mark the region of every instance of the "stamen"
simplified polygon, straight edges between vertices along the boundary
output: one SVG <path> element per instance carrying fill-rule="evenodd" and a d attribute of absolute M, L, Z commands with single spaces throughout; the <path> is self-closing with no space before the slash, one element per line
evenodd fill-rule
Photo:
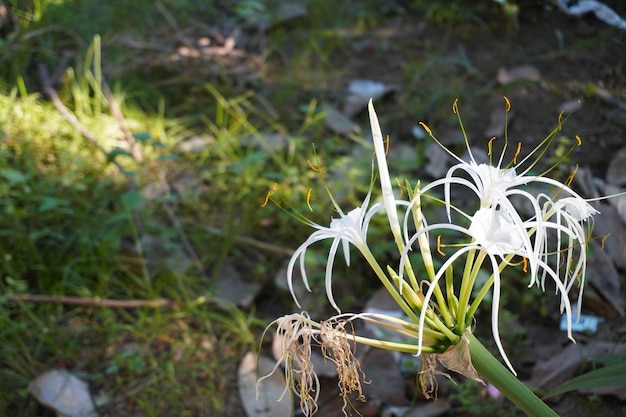
<path fill-rule="evenodd" d="M 518 142 L 518 144 L 516 152 L 513 159 L 514 164 L 517 164 L 517 158 L 521 150 L 522 143 L 520 142 Z"/>
<path fill-rule="evenodd" d="M 400 197 L 402 197 L 404 189 L 404 187 L 398 178 L 395 178 L 397 184 L 399 189 L 400 189 Z"/>
<path fill-rule="evenodd" d="M 506 112 L 509 112 L 511 109 L 511 104 L 509 100 L 506 96 L 503 96 L 504 99 L 506 103 Z"/>
<path fill-rule="evenodd" d="M 441 249 L 443 245 L 441 243 L 441 235 L 438 235 L 437 238 L 437 251 L 440 255 L 445 256 L 445 254 Z"/>
<path fill-rule="evenodd" d="M 562 122 L 564 111 L 561 111 L 558 117 L 558 123 L 559 131 L 560 131 L 562 126 Z"/>
<path fill-rule="evenodd" d="M 458 98 L 453 102 L 452 109 L 453 113 L 456 114 L 458 113 L 458 103 L 459 99 Z"/>
<path fill-rule="evenodd" d="M 390 139 L 388 134 L 386 137 L 385 146 L 385 156 L 387 156 L 388 155 Z"/>
<path fill-rule="evenodd" d="M 312 164 L 313 163 L 309 160 L 307 160 L 307 163 L 311 170 L 313 170 L 315 172 L 321 172 L 321 168 Z"/>
<path fill-rule="evenodd" d="M 496 138 L 495 136 L 491 138 L 488 143 L 488 155 L 491 156 L 492 156 L 492 143 Z"/>
<path fill-rule="evenodd" d="M 575 136 L 575 137 L 577 141 L 577 146 L 581 146 L 582 144 L 582 140 L 580 136 L 578 135 Z"/>
<path fill-rule="evenodd" d="M 432 136 L 432 132 L 430 128 L 423 122 L 420 121 L 419 123 L 426 131 L 430 136 Z"/>
<path fill-rule="evenodd" d="M 312 188 L 309 188 L 307 192 L 306 199 L 306 201 L 307 205 L 311 212 L 313 211 L 312 207 L 310 203 L 310 200 L 312 192 Z"/>
<path fill-rule="evenodd" d="M 261 206 L 262 208 L 266 206 L 268 203 L 270 199 L 271 195 L 273 195 L 275 192 L 277 188 L 277 183 L 274 183 L 274 184 L 271 190 L 268 191 L 265 197 L 265 199 Z"/>
<path fill-rule="evenodd" d="M 571 173 L 566 182 L 566 184 L 568 187 L 571 186 L 572 183 L 574 178 L 577 173 L 578 169 L 578 165 L 577 164 L 573 172 Z"/>
<path fill-rule="evenodd" d="M 528 272 L 528 261 L 526 257 L 523 257 L 523 272 L 526 273 Z"/>
<path fill-rule="evenodd" d="M 605 243 L 608 238 L 611 234 L 610 233 L 606 235 L 602 238 L 601 243 L 601 248 L 603 251 L 605 247 Z"/>

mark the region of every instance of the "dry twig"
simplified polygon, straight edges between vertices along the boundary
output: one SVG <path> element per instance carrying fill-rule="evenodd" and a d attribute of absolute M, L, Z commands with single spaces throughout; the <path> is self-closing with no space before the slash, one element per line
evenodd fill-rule
<path fill-rule="evenodd" d="M 175 302 L 167 299 L 137 300 L 102 299 L 98 297 L 91 298 L 87 297 L 65 296 L 34 294 L 15 294 L 0 297 L 0 301 L 17 301 L 41 303 L 51 303 L 86 306 L 99 307 L 120 308 L 124 309 L 141 308 L 153 308 L 170 307 L 177 306 Z"/>

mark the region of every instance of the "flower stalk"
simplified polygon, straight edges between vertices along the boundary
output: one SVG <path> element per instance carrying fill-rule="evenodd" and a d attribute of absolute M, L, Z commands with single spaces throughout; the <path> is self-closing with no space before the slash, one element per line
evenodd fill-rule
<path fill-rule="evenodd" d="M 498 389 L 501 393 L 529 416 L 534 417 L 558 417 L 558 415 L 531 391 L 495 358 L 481 343 L 473 334 L 470 338 L 469 347 L 472 363 L 478 374 Z"/>

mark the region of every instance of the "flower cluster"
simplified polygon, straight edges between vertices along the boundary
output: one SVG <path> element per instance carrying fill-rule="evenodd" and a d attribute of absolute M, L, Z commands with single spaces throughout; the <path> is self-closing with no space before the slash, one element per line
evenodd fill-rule
<path fill-rule="evenodd" d="M 434 181 L 420 191 L 422 195 L 427 194 L 438 187 L 442 187 L 449 223 L 433 225 L 427 229 L 441 231 L 446 229 L 462 233 L 470 238 L 470 243 L 457 245 L 460 249 L 450 256 L 433 281 L 425 297 L 425 303 L 430 301 L 434 287 L 447 268 L 453 264 L 462 254 L 467 253 L 470 260 L 465 267 L 472 270 L 474 265 L 481 266 L 484 258 L 488 258 L 492 275 L 486 287 L 493 285 L 492 320 L 492 331 L 500 353 L 511 370 L 514 371 L 505 353 L 499 336 L 498 320 L 502 268 L 515 264 L 514 259 L 521 259 L 530 266 L 530 287 L 538 283 L 544 291 L 546 276 L 552 280 L 561 299 L 561 311 L 566 313 L 568 338 L 572 339 L 572 316 L 569 293 L 575 282 L 579 285 L 578 306 L 577 310 L 580 315 L 584 281 L 588 232 L 585 227 L 585 221 L 598 212 L 584 199 L 566 184 L 542 175 L 532 175 L 531 171 L 549 146 L 559 126 L 520 162 L 516 161 L 521 145 L 517 149 L 513 162 L 507 166 L 502 166 L 506 148 L 506 142 L 496 164 L 477 163 L 466 136 L 465 141 L 470 161 L 465 161 L 446 149 L 458 162 L 448 170 L 444 178 Z M 453 205 L 451 191 L 454 186 L 464 187 L 477 197 L 477 209 L 472 213 L 468 213 Z M 470 276 L 461 283 L 460 303 L 469 302 L 469 290 L 475 282 Z M 468 222 L 468 228 L 452 222 L 452 209 Z M 466 325 L 482 299 L 478 297 L 464 316 Z M 529 189 L 550 188 L 551 195 L 541 192 L 532 193 Z M 422 124 L 431 137 L 442 146 L 426 125 Z M 518 206 L 532 207 L 529 213 L 524 213 Z M 493 160 L 491 140 L 489 146 L 489 158 Z M 557 238 L 553 245 L 548 239 L 554 234 Z M 417 235 L 409 239 L 409 245 L 417 239 Z M 458 114 L 456 101 L 452 109 Z M 459 309 L 460 314 L 465 307 L 464 303 Z M 415 197 L 409 207 L 417 203 Z M 421 323 L 426 313 L 422 312 Z"/>
<path fill-rule="evenodd" d="M 312 224 L 316 230 L 295 252 L 288 265 L 288 284 L 296 302 L 293 282 L 294 270 L 298 264 L 306 288 L 310 289 L 305 266 L 305 256 L 310 245 L 326 239 L 332 240 L 325 275 L 326 294 L 331 306 L 341 313 L 332 293 L 332 274 L 335 257 L 341 245 L 346 264 L 350 265 L 350 244 L 358 249 L 405 315 L 405 319 L 377 314 L 341 314 L 319 325 L 307 317 L 305 321 L 288 316 L 277 322 L 291 324 L 278 329 L 290 335 L 282 350 L 287 362 L 298 362 L 302 373 L 307 375 L 299 387 L 317 386 L 302 352 L 306 352 L 312 339 L 325 350 L 334 348 L 338 366 L 342 367 L 346 389 L 361 391 L 355 380 L 360 372 L 348 369 L 355 364 L 343 339 L 379 347 L 422 355 L 426 370 L 432 374 L 436 355 L 463 356 L 469 362 L 454 371 L 475 376 L 467 348 L 475 313 L 487 294 L 492 293 L 492 332 L 501 355 L 510 370 L 515 373 L 500 339 L 498 327 L 502 273 L 508 267 L 522 267 L 530 273 L 529 287 L 537 285 L 545 291 L 547 281 L 553 283 L 560 300 L 561 312 L 565 312 L 568 324 L 568 337 L 572 339 L 572 311 L 569 294 L 573 287 L 578 287 L 578 314 L 585 281 L 586 250 L 591 217 L 598 212 L 566 183 L 532 173 L 561 125 L 519 162 L 520 145 L 511 162 L 504 165 L 507 137 L 501 153 L 494 164 L 492 141 L 489 142 L 489 163 L 478 163 L 465 135 L 468 160 L 460 158 L 443 146 L 426 124 L 421 124 L 429 135 L 457 161 L 442 178 L 423 186 L 419 183 L 393 186 L 386 158 L 385 141 L 371 100 L 368 107 L 382 201 L 370 206 L 371 189 L 361 205 L 345 214 L 330 196 L 338 213 L 328 227 Z M 398 248 L 398 267 L 380 265 L 367 244 L 368 227 L 373 217 L 382 212 L 386 215 L 392 237 Z M 357 318 L 411 337 L 415 343 L 397 343 L 386 340 L 364 339 L 344 330 L 344 323 Z M 422 210 L 424 199 L 446 207 L 447 221 L 429 224 Z M 456 205 L 454 197 L 459 191 L 476 197 L 474 204 L 467 204 L 471 199 L 464 198 L 463 206 Z M 436 251 L 444 256 L 441 266 L 435 267 L 433 235 L 437 237 Z M 412 251 L 420 250 L 419 279 L 412 261 Z M 333 337 L 309 337 L 329 329 L 328 323 L 333 323 Z M 477 281 L 478 273 L 486 268 L 491 275 L 486 282 Z M 300 398 L 307 398 L 305 409 L 312 411 L 311 397 L 300 391 Z M 408 199 L 396 198 L 396 189 L 401 186 Z M 454 269 L 460 262 L 463 276 L 455 278 Z M 309 330 L 302 334 L 301 324 L 306 322 Z M 443 254 L 446 248 L 455 248 L 453 253 Z M 457 102 L 452 108 L 458 116 Z M 299 345 L 307 339 L 306 349 Z"/>

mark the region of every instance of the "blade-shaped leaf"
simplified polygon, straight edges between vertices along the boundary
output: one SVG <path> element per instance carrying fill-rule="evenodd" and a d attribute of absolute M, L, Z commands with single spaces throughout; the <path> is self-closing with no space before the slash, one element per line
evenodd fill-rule
<path fill-rule="evenodd" d="M 546 394 L 543 398 L 545 399 L 556 395 L 575 390 L 584 389 L 589 389 L 603 387 L 626 386 L 626 362 L 617 364 L 594 370 L 574 378 L 570 380 Z"/>

